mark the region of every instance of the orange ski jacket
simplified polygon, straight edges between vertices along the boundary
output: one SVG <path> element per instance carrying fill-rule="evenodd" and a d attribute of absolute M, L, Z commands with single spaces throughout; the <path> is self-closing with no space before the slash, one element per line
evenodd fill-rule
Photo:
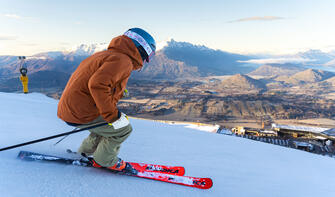
<path fill-rule="evenodd" d="M 58 110 L 57 114 L 59 118 L 67 122 L 79 124 L 84 124 L 92 121 L 100 116 L 102 116 L 106 122 L 112 122 L 116 120 L 118 115 L 117 103 L 122 96 L 128 80 L 132 71 L 139 69 L 143 66 L 143 61 L 135 45 L 131 39 L 123 35 L 115 38 L 110 42 L 107 50 L 96 53 L 82 61 L 70 78 L 63 92 L 58 105 Z"/>

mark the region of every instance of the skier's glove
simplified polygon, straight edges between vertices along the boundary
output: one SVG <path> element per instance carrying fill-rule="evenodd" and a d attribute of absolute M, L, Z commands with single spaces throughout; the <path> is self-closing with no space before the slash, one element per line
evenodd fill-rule
<path fill-rule="evenodd" d="M 129 97 L 129 92 L 126 88 L 123 93 L 123 96 L 124 98 Z"/>
<path fill-rule="evenodd" d="M 119 129 L 129 125 L 130 123 L 127 115 L 121 112 L 119 112 L 118 115 L 120 114 L 119 119 L 113 122 L 109 123 L 108 124 L 108 125 L 113 127 L 115 129 Z"/>

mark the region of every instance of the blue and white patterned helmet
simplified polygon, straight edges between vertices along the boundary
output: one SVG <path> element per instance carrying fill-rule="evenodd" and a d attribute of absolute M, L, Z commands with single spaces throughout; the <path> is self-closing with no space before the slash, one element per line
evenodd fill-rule
<path fill-rule="evenodd" d="M 139 51 L 143 60 L 143 61 L 150 62 L 155 53 L 156 47 L 156 43 L 153 37 L 148 33 L 144 30 L 140 28 L 132 28 L 123 34 L 126 36 L 132 39 Z"/>

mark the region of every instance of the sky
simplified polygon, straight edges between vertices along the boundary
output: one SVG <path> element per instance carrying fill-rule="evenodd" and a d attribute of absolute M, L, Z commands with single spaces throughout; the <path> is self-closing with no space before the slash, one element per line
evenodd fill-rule
<path fill-rule="evenodd" d="M 205 46 L 230 52 L 246 54 L 290 54 L 311 49 L 320 49 L 324 51 L 335 50 L 335 27 L 333 23 L 335 16 L 335 0 L 224 0 L 190 1 L 174 0 L 164 1 L 150 0 L 146 1 L 84 0 L 0 0 L 0 55 L 31 55 L 42 52 L 65 50 L 81 44 L 108 43 L 114 37 L 122 34 L 131 27 L 140 27 L 150 32 L 159 44 L 164 43 L 171 39 Z"/>

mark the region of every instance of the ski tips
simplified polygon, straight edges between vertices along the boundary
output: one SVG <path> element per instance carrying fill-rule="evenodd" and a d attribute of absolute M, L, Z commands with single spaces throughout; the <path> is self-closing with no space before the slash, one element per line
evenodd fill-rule
<path fill-rule="evenodd" d="M 205 187 L 201 188 L 204 189 L 209 189 L 213 186 L 213 182 L 211 178 L 205 178 L 205 184 L 206 182 Z"/>

